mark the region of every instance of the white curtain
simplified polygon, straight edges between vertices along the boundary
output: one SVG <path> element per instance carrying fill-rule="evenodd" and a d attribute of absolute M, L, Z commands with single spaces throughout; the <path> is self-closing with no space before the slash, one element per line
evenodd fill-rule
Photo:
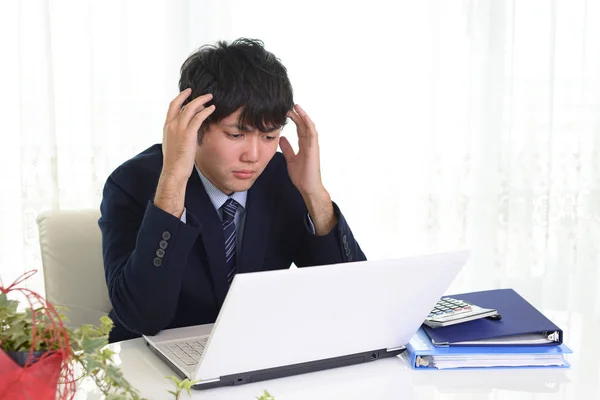
<path fill-rule="evenodd" d="M 474 255 L 451 289 L 455 291 L 538 285 L 534 300 L 556 305 L 558 323 L 575 324 L 560 313 L 574 304 L 584 304 L 584 309 L 600 316 L 600 295 L 588 281 L 600 286 L 600 23 L 600 2 L 586 0 L 452 1 L 393 2 L 376 0 L 365 3 L 309 1 L 301 2 L 218 0 L 211 1 L 135 1 L 9 2 L 0 4 L 0 36 L 5 43 L 0 69 L 3 155 L 0 159 L 0 274 L 6 283 L 26 269 L 40 268 L 35 217 L 41 210 L 98 207 L 103 183 L 110 172 L 122 162 L 159 140 L 168 102 L 176 95 L 179 67 L 187 55 L 201 44 L 243 36 L 259 38 L 286 64 L 295 90 L 295 100 L 309 112 L 320 131 L 324 183 L 344 212 L 369 259 L 467 247 Z M 34 289 L 42 290 L 40 275 Z M 283 131 L 293 138 L 293 127 Z"/>

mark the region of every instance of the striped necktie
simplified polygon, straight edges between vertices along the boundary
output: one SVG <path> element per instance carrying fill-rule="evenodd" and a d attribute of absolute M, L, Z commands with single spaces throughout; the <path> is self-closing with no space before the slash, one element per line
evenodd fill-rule
<path fill-rule="evenodd" d="M 228 284 L 230 285 L 236 272 L 236 227 L 234 221 L 235 214 L 239 205 L 236 201 L 230 198 L 222 205 L 223 217 L 222 226 L 225 242 L 225 253 L 227 276 Z"/>

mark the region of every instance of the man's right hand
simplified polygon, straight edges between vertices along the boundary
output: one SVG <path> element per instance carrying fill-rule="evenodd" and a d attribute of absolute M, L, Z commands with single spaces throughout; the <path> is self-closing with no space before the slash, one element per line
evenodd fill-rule
<path fill-rule="evenodd" d="M 176 98 L 171 101 L 164 126 L 162 147 L 163 155 L 163 165 L 154 200 L 156 206 L 173 215 L 180 218 L 184 209 L 185 190 L 187 182 L 193 170 L 199 129 L 208 116 L 215 110 L 215 106 L 204 107 L 206 103 L 212 99 L 212 94 L 205 94 L 195 99 L 182 108 L 183 103 L 192 92 L 189 88 L 180 93 Z"/>

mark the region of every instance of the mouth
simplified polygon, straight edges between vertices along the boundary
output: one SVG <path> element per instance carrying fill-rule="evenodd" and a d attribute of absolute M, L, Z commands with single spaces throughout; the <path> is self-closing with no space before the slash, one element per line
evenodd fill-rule
<path fill-rule="evenodd" d="M 236 171 L 233 171 L 234 176 L 235 176 L 240 179 L 249 179 L 253 177 L 255 173 L 255 171 L 249 170 L 240 170 Z"/>

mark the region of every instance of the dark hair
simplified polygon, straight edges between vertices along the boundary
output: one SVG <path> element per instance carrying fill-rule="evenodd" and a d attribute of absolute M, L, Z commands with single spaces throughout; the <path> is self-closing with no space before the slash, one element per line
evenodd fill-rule
<path fill-rule="evenodd" d="M 241 38 L 228 44 L 222 40 L 215 45 L 205 45 L 189 56 L 182 66 L 179 84 L 180 92 L 191 87 L 192 91 L 184 105 L 203 94 L 212 93 L 214 98 L 207 105 L 214 104 L 216 108 L 203 125 L 198 135 L 198 143 L 202 134 L 208 124 L 216 123 L 242 107 L 239 123 L 242 130 L 255 128 L 264 133 L 285 126 L 287 113 L 293 106 L 293 90 L 287 75 L 287 70 L 273 54 L 265 50 L 263 41 Z"/>

